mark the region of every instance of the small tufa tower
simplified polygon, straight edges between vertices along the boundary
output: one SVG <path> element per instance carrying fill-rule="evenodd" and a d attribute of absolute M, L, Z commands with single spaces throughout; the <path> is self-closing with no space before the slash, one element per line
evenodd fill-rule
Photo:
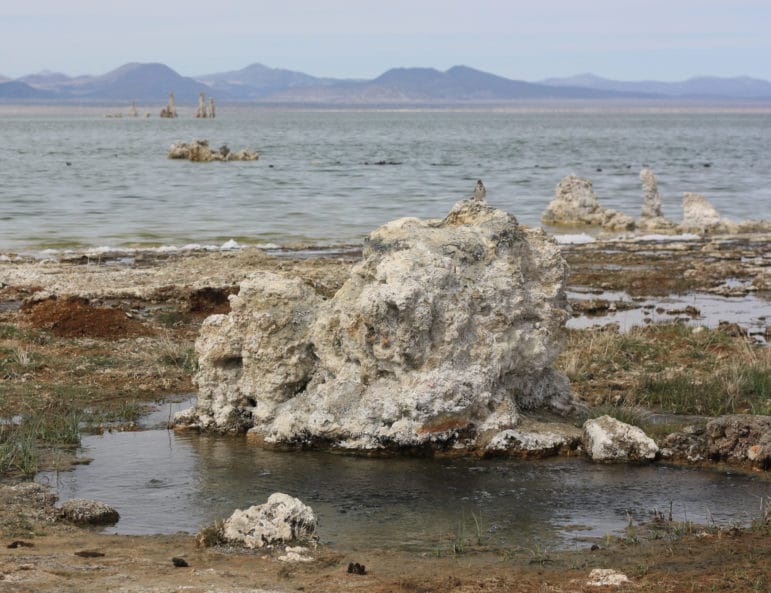
<path fill-rule="evenodd" d="M 207 116 L 206 108 L 205 95 L 203 92 L 199 92 L 199 98 L 198 105 L 195 117 L 198 118 L 206 118 Z"/>
<path fill-rule="evenodd" d="M 205 95 L 202 91 L 199 95 L 199 100 L 195 118 L 215 118 L 215 111 L 214 102 L 213 98 L 209 98 L 208 109 L 207 108 Z"/>
<path fill-rule="evenodd" d="M 174 99 L 174 94 L 172 90 L 169 95 L 169 100 L 167 106 L 163 108 L 160 113 L 160 118 L 177 118 L 177 112 Z"/>

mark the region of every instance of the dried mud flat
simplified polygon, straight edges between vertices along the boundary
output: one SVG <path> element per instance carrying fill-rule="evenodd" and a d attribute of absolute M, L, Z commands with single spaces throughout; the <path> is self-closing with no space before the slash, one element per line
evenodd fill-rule
<path fill-rule="evenodd" d="M 606 590 L 648 592 L 735 591 L 740 592 L 767 591 L 771 580 L 769 564 L 769 532 L 760 530 L 717 534 L 707 533 L 633 544 L 615 541 L 594 551 L 555 552 L 511 551 L 504 553 L 472 549 L 459 556 L 425 557 L 379 550 L 348 551 L 318 550 L 312 562 L 289 564 L 278 560 L 276 556 L 198 549 L 190 536 L 146 536 L 142 537 L 97 535 L 84 532 L 58 532 L 34 537 L 32 548 L 1 549 L 0 556 L 0 590 L 29 593 L 45 591 L 91 593 L 110 591 L 151 593 L 189 591 L 193 593 L 245 593 L 298 591 L 384 593 L 459 593 L 485 591 L 493 593 L 571 593 Z M 619 587 L 600 587 L 589 584 L 592 569 L 609 568 L 628 576 L 629 582 Z M 352 560 L 365 565 L 365 575 L 348 574 L 347 567 Z M 189 567 L 175 568 L 171 558 L 184 558 Z M 76 552 L 93 551 L 104 556 L 82 557 Z"/>
<path fill-rule="evenodd" d="M 259 555 L 230 550 L 196 548 L 194 536 L 119 536 L 102 534 L 51 521 L 28 505 L 0 504 L 0 591 L 417 591 L 542 591 L 556 592 L 605 590 L 588 584 L 592 568 L 613 568 L 629 576 L 630 582 L 614 589 L 624 591 L 768 591 L 771 587 L 771 533 L 765 521 L 744 530 L 699 529 L 680 525 L 644 525 L 625 537 L 597 541 L 598 548 L 559 552 L 531 548 L 500 550 L 470 545 L 462 552 L 420 556 L 385 550 L 348 550 L 344 544 L 316 550 L 313 562 L 288 564 L 277 559 L 278 553 Z M 196 364 L 192 345 L 202 320 L 211 313 L 228 312 L 227 295 L 237 292 L 240 281 L 252 271 L 267 270 L 301 278 L 326 297 L 342 284 L 359 253 L 354 249 L 323 256 L 299 252 L 274 258 L 256 249 L 216 253 L 165 254 L 141 253 L 75 257 L 54 262 L 12 257 L 0 258 L 0 418 L 10 418 L 35 411 L 51 415 L 66 401 L 69 410 L 87 411 L 93 429 L 131 428 L 146 404 L 193 390 L 191 376 Z M 715 237 L 694 241 L 613 241 L 563 247 L 571 269 L 569 283 L 575 312 L 603 316 L 626 305 L 608 293 L 624 291 L 624 303 L 663 298 L 671 294 L 697 292 L 732 297 L 753 296 L 766 306 L 771 298 L 771 236 L 756 235 L 737 237 Z M 683 323 L 642 328 L 634 338 L 660 347 L 624 356 L 623 343 L 617 358 L 606 360 L 589 349 L 600 343 L 606 351 L 611 340 L 626 340 L 611 328 L 569 331 L 566 350 L 560 362 L 571 377 L 575 391 L 590 405 L 615 404 L 639 388 L 647 360 L 694 372 L 713 373 L 715 365 L 730 365 L 739 353 L 751 352 L 754 364 L 767 373 L 769 348 L 754 344 L 769 338 L 761 318 L 748 338 L 742 325 L 726 324 L 706 339 L 678 329 Z M 67 466 L 77 453 L 55 441 L 37 461 L 39 467 Z M 348 562 L 359 562 L 368 568 L 365 576 L 346 573 Z M 184 557 L 189 567 L 175 568 L 172 557 Z M 691 321 L 696 316 L 685 311 L 669 317 Z M 736 399 L 737 412 L 757 404 Z M 85 550 L 105 554 L 88 558 L 74 554 Z M 591 311 L 582 311 L 588 296 L 596 300 Z M 6 548 L 16 540 L 33 544 Z"/>

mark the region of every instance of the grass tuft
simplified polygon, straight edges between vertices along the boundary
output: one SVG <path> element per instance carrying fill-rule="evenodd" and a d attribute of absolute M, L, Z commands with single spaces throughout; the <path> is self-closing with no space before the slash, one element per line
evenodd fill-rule
<path fill-rule="evenodd" d="M 41 447 L 74 445 L 80 443 L 80 432 L 79 428 L 83 415 L 70 402 L 58 400 L 49 400 L 36 407 L 27 406 L 20 415 L 0 425 L 0 475 L 32 475 L 40 469 Z"/>
<path fill-rule="evenodd" d="M 201 527 L 196 537 L 196 543 L 198 547 L 205 548 L 213 547 L 225 543 L 224 536 L 224 520 L 215 520 L 214 522 L 208 525 Z"/>
<path fill-rule="evenodd" d="M 665 323 L 633 328 L 628 332 L 585 330 L 569 330 L 565 349 L 557 361 L 557 366 L 567 374 L 576 393 L 591 405 L 600 406 L 611 404 L 617 408 L 641 406 L 657 411 L 680 414 L 715 415 L 730 413 L 771 414 L 771 348 L 765 347 L 740 336 L 729 336 L 719 330 L 703 328 L 698 331 L 684 324 Z"/>

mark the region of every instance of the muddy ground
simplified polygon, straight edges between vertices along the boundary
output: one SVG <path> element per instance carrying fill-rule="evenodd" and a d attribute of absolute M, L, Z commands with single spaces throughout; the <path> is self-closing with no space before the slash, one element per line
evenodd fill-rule
<path fill-rule="evenodd" d="M 698 534 L 634 544 L 615 541 L 594 551 L 545 553 L 522 550 L 499 552 L 472 550 L 456 556 L 428 557 L 381 550 L 317 550 L 313 562 L 288 564 L 277 560 L 277 556 L 194 548 L 191 536 L 125 536 L 95 535 L 81 531 L 48 533 L 30 540 L 35 546 L 0 550 L 0 590 L 18 592 L 101 593 L 105 591 L 146 592 L 283 592 L 296 591 L 384 593 L 509 593 L 513 592 L 572 593 L 593 591 L 680 592 L 704 591 L 767 592 L 771 584 L 769 530 L 714 534 Z M 618 587 L 600 587 L 589 584 L 593 568 L 611 568 L 625 575 L 630 581 Z M 364 565 L 366 575 L 348 574 L 347 567 L 352 560 Z M 171 563 L 174 557 L 184 558 L 189 567 L 177 568 Z M 76 555 L 85 551 L 104 555 L 90 558 Z"/>
<path fill-rule="evenodd" d="M 615 568 L 632 580 L 619 591 L 771 591 L 769 525 L 759 522 L 751 530 L 701 531 L 690 526 L 665 525 L 637 527 L 637 532 L 567 552 L 532 549 L 491 550 L 471 545 L 461 553 L 419 556 L 385 550 L 318 549 L 311 564 L 286 564 L 274 556 L 196 547 L 193 535 L 138 537 L 104 535 L 50 520 L 26 505 L 4 504 L 0 506 L 0 591 L 437 591 L 576 591 L 603 590 L 587 584 L 591 568 Z M 360 254 L 355 247 L 324 255 L 299 252 L 272 256 L 255 249 L 219 253 L 82 255 L 43 261 L 6 254 L 0 261 L 0 418 L 61 414 L 63 407 L 86 415 L 91 430 L 131 429 L 146 405 L 195 390 L 191 380 L 195 367 L 193 343 L 202 320 L 209 314 L 228 312 L 228 295 L 235 293 L 241 280 L 253 270 L 269 270 L 302 278 L 324 296 L 333 295 Z M 754 295 L 767 304 L 771 296 L 771 236 L 756 235 L 677 242 L 616 241 L 563 247 L 570 266 L 569 290 L 597 297 L 589 307 L 582 298 L 572 300 L 576 314 L 602 316 L 639 298 L 654 299 L 691 291 L 730 296 Z M 748 337 L 745 327 L 728 324 L 706 337 L 694 337 L 676 325 L 640 331 L 633 355 L 625 355 L 626 338 L 605 339 L 614 329 L 570 331 L 560 363 L 571 378 L 575 392 L 590 405 L 613 404 L 640 389 L 640 376 L 664 365 L 699 374 L 694 380 L 710 380 L 715 368 L 748 357 L 762 378 L 768 376 L 768 324 Z M 37 467 L 65 466 L 78 456 L 76 448 L 51 440 L 40 447 Z M 734 411 L 758 412 L 763 402 L 731 396 Z M 367 575 L 350 575 L 345 570 L 352 560 L 367 566 Z M 672 313 L 671 320 L 698 321 L 698 313 L 685 311 Z M 604 298 L 604 291 L 625 291 L 631 299 Z M 170 558 L 184 556 L 190 567 L 174 568 Z M 609 343 L 621 343 L 617 357 L 608 356 Z M 83 550 L 105 554 L 91 558 L 74 555 Z M 19 478 L 19 471 L 6 470 L 6 481 Z M 5 548 L 17 540 L 33 545 Z M 642 399 L 648 407 L 667 404 Z M 602 356 L 591 348 L 602 345 Z"/>

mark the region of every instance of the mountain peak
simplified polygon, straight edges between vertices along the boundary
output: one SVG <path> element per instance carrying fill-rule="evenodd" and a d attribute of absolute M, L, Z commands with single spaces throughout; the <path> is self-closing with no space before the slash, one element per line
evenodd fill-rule
<path fill-rule="evenodd" d="M 151 104 L 163 104 L 172 90 L 180 103 L 195 104 L 201 91 L 223 101 L 274 101 L 292 103 L 365 104 L 398 103 L 443 104 L 470 102 L 483 103 L 519 101 L 558 100 L 689 98 L 765 100 L 771 98 L 771 82 L 744 76 L 729 78 L 702 76 L 679 82 L 639 81 L 617 81 L 586 73 L 567 78 L 555 78 L 536 83 L 511 79 L 463 65 L 455 65 L 443 72 L 431 67 L 399 67 L 388 70 L 373 80 L 347 80 L 316 77 L 300 72 L 270 67 L 256 61 L 239 70 L 203 75 L 195 78 L 185 77 L 163 63 L 129 62 L 103 75 L 71 78 L 63 74 L 46 70 L 16 80 L 19 84 L 3 87 L 4 98 L 39 98 L 43 96 L 51 100 L 145 101 Z M 10 80 L 0 77 L 0 83 L 7 84 Z"/>

